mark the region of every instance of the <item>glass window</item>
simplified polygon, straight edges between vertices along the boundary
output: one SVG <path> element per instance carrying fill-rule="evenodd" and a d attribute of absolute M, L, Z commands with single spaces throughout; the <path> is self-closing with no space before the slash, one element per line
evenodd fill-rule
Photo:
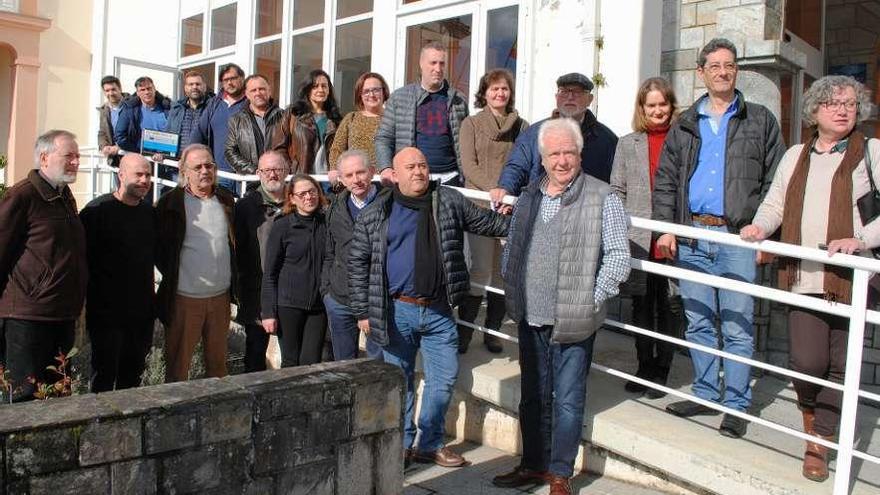
<path fill-rule="evenodd" d="M 203 14 L 199 14 L 182 20 L 181 31 L 181 39 L 180 56 L 184 57 L 201 53 L 203 48 L 202 44 L 203 30 Z"/>
<path fill-rule="evenodd" d="M 337 19 L 340 19 L 373 11 L 373 0 L 338 0 L 337 5 Z"/>
<path fill-rule="evenodd" d="M 256 37 L 260 38 L 280 33 L 282 29 L 282 12 L 283 0 L 257 0 L 256 9 Z"/>
<path fill-rule="evenodd" d="M 212 50 L 233 45 L 235 43 L 236 29 L 237 4 L 233 3 L 213 10 L 211 21 L 211 42 L 210 46 Z"/>
<path fill-rule="evenodd" d="M 486 57 L 486 71 L 496 68 L 505 68 L 516 74 L 518 20 L 518 5 L 489 11 L 488 18 Z"/>
<path fill-rule="evenodd" d="M 299 87 L 304 78 L 313 70 L 322 68 L 323 36 L 323 30 L 317 31 L 294 36 L 292 46 L 293 59 L 292 78 L 291 85 L 292 89 L 291 94 L 291 101 L 296 101 Z"/>
<path fill-rule="evenodd" d="M 272 96 L 277 104 L 279 102 L 279 98 L 281 67 L 281 40 L 277 40 L 255 45 L 254 51 L 255 69 L 255 73 L 260 74 L 268 78 L 271 85 Z"/>
<path fill-rule="evenodd" d="M 406 83 L 420 80 L 419 63 L 419 58 L 421 47 L 431 41 L 437 41 L 447 47 L 447 73 L 446 77 L 451 86 L 465 94 L 470 96 L 469 83 L 471 56 L 471 45 L 472 19 L 471 15 L 458 17 L 411 26 L 407 30 Z"/>
<path fill-rule="evenodd" d="M 196 72 L 202 75 L 208 89 L 213 91 L 216 86 L 215 73 L 215 64 L 213 62 L 202 65 L 181 69 L 180 78 L 180 87 L 183 87 L 184 82 L 184 75 L 190 72 Z"/>
<path fill-rule="evenodd" d="M 372 20 L 366 20 L 339 26 L 337 30 L 336 43 L 336 57 L 335 72 L 333 81 L 335 92 L 342 111 L 346 113 L 354 109 L 353 93 L 355 84 L 360 75 L 371 70 Z"/>
<path fill-rule="evenodd" d="M 293 0 L 293 29 L 297 29 L 322 24 L 324 21 L 324 1 L 320 0 Z"/>
<path fill-rule="evenodd" d="M 799 1 L 789 1 L 785 3 L 785 29 L 787 30 L 818 50 L 822 49 L 821 44 L 822 32 L 822 0 L 801 0 Z"/>

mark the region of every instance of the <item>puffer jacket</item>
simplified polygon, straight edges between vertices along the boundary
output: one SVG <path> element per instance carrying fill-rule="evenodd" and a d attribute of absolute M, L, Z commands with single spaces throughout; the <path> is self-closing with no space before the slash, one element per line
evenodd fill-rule
<path fill-rule="evenodd" d="M 0 203 L 0 318 L 9 318 L 39 321 L 53 321 L 74 320 L 80 316 L 86 294 L 88 274 L 85 231 L 77 215 L 76 203 L 69 187 L 64 186 L 61 192 L 52 187 L 36 170 L 31 170 L 26 178 L 10 188 Z"/>
<path fill-rule="evenodd" d="M 185 189 L 178 186 L 163 195 L 156 204 L 158 243 L 156 258 L 156 266 L 162 275 L 156 298 L 158 317 L 167 327 L 173 319 L 175 307 L 174 303 L 177 292 L 179 276 L 180 256 L 186 232 L 186 213 L 184 201 Z M 229 226 L 228 234 L 231 277 L 230 298 L 233 304 L 237 304 L 238 284 L 233 210 L 234 198 L 231 193 L 221 187 L 215 187 L 215 195 L 224 208 Z"/>
<path fill-rule="evenodd" d="M 282 116 L 282 110 L 272 102 L 264 115 L 266 134 L 264 138 L 256 122 L 254 114 L 249 107 L 233 115 L 228 122 L 228 132 L 225 144 L 225 157 L 228 164 L 239 174 L 254 174 L 257 168 L 259 157 L 266 151 L 270 149 L 270 142 L 275 128 Z"/>
<path fill-rule="evenodd" d="M 416 116 L 417 108 L 429 94 L 419 83 L 412 83 L 394 91 L 386 103 L 381 123 L 375 139 L 376 163 L 377 170 L 381 170 L 391 166 L 394 155 L 403 148 L 415 146 L 416 138 Z M 462 121 L 468 116 L 468 109 L 466 96 L 448 85 L 448 81 L 443 81 L 449 95 L 447 104 L 449 125 L 452 135 L 457 162 L 461 168 L 461 151 L 459 138 Z"/>
<path fill-rule="evenodd" d="M 603 205 L 607 196 L 612 193 L 609 185 L 582 172 L 562 197 L 560 202 L 558 276 L 556 302 L 556 316 L 551 337 L 552 341 L 565 344 L 579 342 L 592 336 L 603 323 L 606 311 L 607 299 L 598 305 L 594 301 L 595 285 L 603 255 L 601 246 Z M 502 265 L 507 313 L 516 323 L 526 318 L 526 269 L 534 225 L 540 212 L 543 195 L 540 189 L 541 181 L 537 180 L 530 183 L 519 198 L 506 245 Z M 620 283 L 630 274 L 628 264 L 626 271 L 620 274 Z M 597 254 L 590 259 L 585 259 L 592 250 Z"/>
<path fill-rule="evenodd" d="M 113 131 L 116 143 L 122 149 L 126 151 L 139 152 L 142 132 L 142 103 L 140 99 L 136 94 L 123 100 L 122 106 L 116 127 Z M 157 106 L 167 115 L 171 107 L 172 101 L 157 91 L 155 95 L 155 101 Z"/>
<path fill-rule="evenodd" d="M 280 125 L 276 125 L 272 135 L 271 143 L 271 149 L 281 152 L 290 160 L 292 173 L 313 173 L 326 171 L 329 160 L 329 151 L 334 139 L 337 123 L 328 118 L 323 143 L 318 140 L 318 130 L 312 113 L 306 113 L 299 115 L 294 114 L 291 106 L 282 113 Z M 323 145 L 323 155 L 319 157 L 318 152 Z"/>
<path fill-rule="evenodd" d="M 745 101 L 743 94 L 736 90 L 739 107 L 728 123 L 725 159 L 724 215 L 734 234 L 751 222 L 761 201 L 770 187 L 776 168 L 785 151 L 779 126 L 773 114 L 765 106 Z M 697 167 L 701 143 L 697 108 L 709 97 L 705 95 L 680 116 L 667 135 L 656 174 L 653 195 L 653 219 L 687 225 L 691 225 L 691 213 L 689 209 L 688 185 Z"/>
<path fill-rule="evenodd" d="M 393 195 L 391 189 L 386 189 L 358 216 L 349 250 L 349 282 L 350 306 L 354 315 L 358 320 L 370 318 L 370 337 L 376 343 L 383 346 L 389 343 L 387 328 L 392 299 L 388 291 L 386 267 L 388 220 L 391 214 Z M 476 206 L 456 190 L 446 187 L 439 187 L 433 191 L 434 224 L 438 226 L 447 300 L 452 307 L 456 307 L 470 290 L 469 276 L 463 251 L 465 231 L 484 236 L 501 237 L 507 234 L 510 218 Z"/>
<path fill-rule="evenodd" d="M 348 273 L 349 269 L 349 250 L 353 234 L 355 222 L 349 210 L 348 201 L 351 194 L 348 190 L 344 190 L 340 194 L 336 195 L 326 214 L 327 232 L 321 287 L 322 296 L 329 294 L 339 303 L 348 307 L 349 301 Z M 382 186 L 376 184 L 378 196 L 383 190 Z"/>

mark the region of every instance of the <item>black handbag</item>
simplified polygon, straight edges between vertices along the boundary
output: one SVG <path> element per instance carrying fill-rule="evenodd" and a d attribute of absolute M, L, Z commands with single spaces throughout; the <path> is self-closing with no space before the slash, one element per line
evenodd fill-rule
<path fill-rule="evenodd" d="M 861 219 L 863 225 L 866 225 L 875 219 L 880 215 L 880 193 L 878 190 L 873 177 L 871 159 L 869 147 L 869 139 L 865 138 L 865 151 L 864 160 L 867 174 L 870 186 L 870 191 L 857 199 L 857 206 Z M 880 248 L 873 248 L 872 252 L 875 258 L 880 259 Z"/>

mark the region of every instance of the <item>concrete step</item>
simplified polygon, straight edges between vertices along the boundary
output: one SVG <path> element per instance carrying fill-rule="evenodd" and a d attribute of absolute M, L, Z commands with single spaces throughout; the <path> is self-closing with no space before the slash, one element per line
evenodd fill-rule
<path fill-rule="evenodd" d="M 674 493 L 814 495 L 831 493 L 833 476 L 824 483 L 811 482 L 801 476 L 803 441 L 752 423 L 745 438 L 735 440 L 719 435 L 720 416 L 689 419 L 677 418 L 664 411 L 665 404 L 679 399 L 673 397 L 651 400 L 624 392 L 622 380 L 593 369 L 589 377 L 586 414 L 584 419 L 582 455 L 577 463 L 579 468 Z M 480 345 L 481 337 L 475 336 L 469 352 L 461 357 L 461 368 L 454 401 L 447 420 L 448 434 L 513 453 L 520 452 L 517 413 L 520 389 L 516 344 L 505 342 L 504 354 L 490 354 Z M 799 430 L 801 419 L 790 383 L 774 377 L 766 376 L 755 381 L 752 414 Z M 633 373 L 636 361 L 633 338 L 603 329 L 597 339 L 593 362 Z M 880 436 L 877 431 L 880 409 L 864 405 L 859 408 L 858 449 L 880 456 Z M 855 459 L 851 494 L 880 494 L 880 466 Z M 670 387 L 687 391 L 692 377 L 689 358 L 677 353 L 669 383 Z"/>

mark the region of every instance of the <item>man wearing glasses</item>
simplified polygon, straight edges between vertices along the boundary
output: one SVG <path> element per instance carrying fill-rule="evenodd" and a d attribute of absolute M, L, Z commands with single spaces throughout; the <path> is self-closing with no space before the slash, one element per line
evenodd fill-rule
<path fill-rule="evenodd" d="M 244 360 L 245 372 L 262 371 L 266 369 L 266 353 L 270 335 L 261 326 L 260 295 L 263 273 L 263 260 L 266 250 L 265 246 L 273 223 L 281 214 L 284 201 L 285 179 L 289 172 L 289 165 L 286 159 L 280 152 L 269 151 L 260 156 L 256 172 L 260 178 L 259 186 L 245 195 L 234 207 L 234 225 L 240 299 L 236 320 L 245 327 L 246 343 Z"/>
<path fill-rule="evenodd" d="M 777 165 L 785 152 L 777 119 L 763 106 L 745 101 L 743 94 L 736 89 L 737 49 L 729 40 L 717 38 L 710 41 L 699 53 L 697 72 L 708 92 L 678 118 L 670 130 L 661 155 L 653 193 L 653 218 L 708 230 L 735 233 L 750 223 L 771 182 Z M 719 319 L 724 351 L 747 358 L 753 354 L 753 298 L 745 294 L 681 280 L 680 288 L 688 323 L 686 337 L 689 342 L 719 348 L 715 321 Z M 712 242 L 683 239 L 679 243 L 672 233 L 657 236 L 656 245 L 662 256 L 675 261 L 680 267 L 751 283 L 756 280 L 756 257 L 752 250 Z M 746 411 L 751 403 L 750 366 L 727 359 L 723 361 L 724 384 L 719 383 L 720 359 L 707 353 L 691 350 L 694 372 L 693 393 L 699 398 L 723 405 L 737 411 Z M 691 401 L 681 401 L 667 405 L 667 411 L 678 416 L 715 415 L 718 411 Z M 726 413 L 718 429 L 723 436 L 739 438 L 746 432 L 747 421 Z"/>
<path fill-rule="evenodd" d="M 166 382 L 187 380 L 192 357 L 199 340 L 203 342 L 206 377 L 222 377 L 226 375 L 227 336 L 230 320 L 230 305 L 237 281 L 233 218 L 233 196 L 226 190 L 217 186 L 217 166 L 208 147 L 201 144 L 191 144 L 181 153 L 179 185 L 159 199 L 156 206 L 158 226 L 158 246 L 155 264 L 163 276 L 157 293 L 157 313 L 165 329 Z"/>
<path fill-rule="evenodd" d="M 203 144 L 208 146 L 216 160 L 219 171 L 234 173 L 235 171 L 225 158 L 225 147 L 228 131 L 228 122 L 231 117 L 248 106 L 248 101 L 245 97 L 244 88 L 244 72 L 238 65 L 232 63 L 220 66 L 219 75 L 219 81 L 222 89 L 210 101 L 201 115 L 198 125 L 193 131 L 190 142 Z M 225 178 L 219 178 L 218 183 L 238 196 L 239 184 L 231 179 Z"/>
<path fill-rule="evenodd" d="M 569 73 L 557 78 L 556 108 L 550 118 L 532 125 L 518 137 L 503 169 L 497 187 L 489 192 L 494 204 L 498 205 L 506 194 L 519 195 L 522 188 L 531 181 L 545 174 L 538 143 L 538 135 L 541 125 L 551 119 L 562 117 L 570 118 L 579 123 L 584 142 L 581 165 L 584 172 L 607 183 L 609 180 L 618 138 L 610 129 L 598 121 L 589 108 L 593 100 L 592 90 L 595 84 L 587 77 L 579 73 Z"/>

